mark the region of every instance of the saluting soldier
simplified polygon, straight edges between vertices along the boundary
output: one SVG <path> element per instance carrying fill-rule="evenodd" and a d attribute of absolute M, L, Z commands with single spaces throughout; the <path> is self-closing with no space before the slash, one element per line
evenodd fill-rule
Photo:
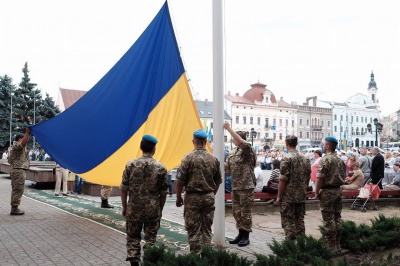
<path fill-rule="evenodd" d="M 28 155 L 25 149 L 28 142 L 29 141 L 30 129 L 26 128 L 24 135 L 19 133 L 15 136 L 9 156 L 8 161 L 10 163 L 11 169 L 10 173 L 12 189 L 11 196 L 11 210 L 10 215 L 23 215 L 26 213 L 18 208 L 21 202 L 22 195 L 23 195 L 26 176 L 25 170 L 29 170 L 29 164 Z"/>
<path fill-rule="evenodd" d="M 122 215 L 126 218 L 127 248 L 127 261 L 131 261 L 131 265 L 139 265 L 141 249 L 140 245 L 142 228 L 144 228 L 145 249 L 149 245 L 154 245 L 156 241 L 157 232 L 160 226 L 160 220 L 162 215 L 162 211 L 166 200 L 167 188 L 167 170 L 164 165 L 157 161 L 152 157 L 156 150 L 157 139 L 153 136 L 149 135 L 143 135 L 140 147 L 143 153 L 142 157 L 128 162 L 123 173 L 122 180 L 120 187 L 121 191 Z M 128 204 L 126 201 L 129 196 Z"/>
<path fill-rule="evenodd" d="M 288 153 L 280 162 L 280 173 L 278 191 L 276 202 L 280 203 L 281 223 L 284 230 L 286 239 L 294 240 L 300 235 L 305 235 L 305 227 L 304 223 L 306 195 L 311 172 L 310 160 L 298 152 L 296 148 L 299 139 L 293 135 L 288 135 L 285 140 L 285 142 Z"/>
<path fill-rule="evenodd" d="M 338 143 L 337 139 L 334 137 L 326 137 L 324 145 L 325 156 L 321 158 L 318 169 L 315 194 L 316 192 L 316 198 L 320 200 L 320 207 L 324 225 L 326 232 L 326 239 L 330 248 L 337 252 L 341 252 L 341 248 L 340 244 L 342 233 L 342 223 L 341 219 L 342 203 L 342 194 L 341 187 L 344 183 L 346 168 L 345 164 L 337 155 L 335 150 Z"/>
<path fill-rule="evenodd" d="M 225 122 L 224 127 L 232 136 L 234 144 L 236 147 L 235 151 L 227 158 L 228 169 L 231 174 L 233 214 L 236 222 L 236 226 L 239 232 L 236 238 L 228 243 L 233 244 L 237 244 L 240 246 L 246 246 L 250 244 L 249 233 L 252 232 L 252 215 L 251 210 L 254 203 L 254 190 L 256 182 L 254 171 L 254 167 L 256 164 L 256 156 L 250 143 L 246 142 L 246 132 L 242 131 L 235 132 L 230 126 L 229 122 Z"/>
<path fill-rule="evenodd" d="M 182 159 L 181 164 L 178 169 L 177 178 L 176 193 L 177 197 L 175 206 L 180 207 L 184 204 L 184 212 L 185 226 L 188 234 L 188 238 L 191 252 L 200 253 L 202 245 L 211 245 L 211 229 L 213 222 L 215 207 L 215 195 L 222 181 L 220 167 L 220 163 L 216 157 L 207 151 L 205 147 L 207 142 L 207 135 L 204 130 L 196 130 L 193 135 L 193 140 L 194 150 L 188 154 Z M 185 188 L 185 195 L 184 202 L 181 196 L 183 187 Z"/>

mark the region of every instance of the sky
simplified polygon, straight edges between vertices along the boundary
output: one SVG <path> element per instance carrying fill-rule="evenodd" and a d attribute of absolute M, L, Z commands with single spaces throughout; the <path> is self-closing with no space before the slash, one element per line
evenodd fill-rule
<path fill-rule="evenodd" d="M 366 94 L 372 69 L 375 75 L 382 115 L 386 116 L 400 109 L 398 94 L 400 82 L 400 2 L 396 0 L 338 0 L 334 1 L 318 0 L 291 1 L 283 0 L 224 0 L 225 37 L 225 91 L 242 95 L 256 82 L 264 83 L 278 98 L 282 97 L 287 102 L 303 103 L 306 97 L 317 96 L 321 100 L 344 102 L 347 98 L 358 93 Z M 163 4 L 163 0 L 0 0 L 0 31 L 2 35 L 0 43 L 0 75 L 10 75 L 16 85 L 21 81 L 23 64 L 28 61 L 31 82 L 36 84 L 44 96 L 46 92 L 57 101 L 59 87 L 86 91 L 94 86 L 133 44 L 155 16 Z M 213 95 L 212 34 L 212 0 L 169 0 L 170 12 L 190 85 L 194 93 L 194 98 L 200 100 L 212 100 Z"/>

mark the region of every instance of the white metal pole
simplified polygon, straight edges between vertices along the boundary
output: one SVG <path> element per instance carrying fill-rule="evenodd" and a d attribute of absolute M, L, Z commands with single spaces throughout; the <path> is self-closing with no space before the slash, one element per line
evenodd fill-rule
<path fill-rule="evenodd" d="M 10 96 L 11 100 L 10 107 L 10 144 L 9 144 L 11 148 L 12 144 L 12 88 L 10 85 Z"/>
<path fill-rule="evenodd" d="M 36 110 L 36 90 L 34 90 L 34 107 L 33 114 L 34 116 L 33 121 L 34 119 L 33 123 L 35 126 L 36 120 L 35 114 Z M 31 152 L 35 153 L 35 138 L 33 135 L 33 146 L 32 150 L 34 150 Z"/>
<path fill-rule="evenodd" d="M 221 163 L 220 165 L 223 181 L 219 188 L 216 198 L 216 203 L 215 201 L 216 208 L 214 218 L 214 244 L 219 247 L 223 247 L 225 244 L 225 214 L 224 171 L 224 132 L 223 128 L 224 118 L 224 104 L 223 97 L 225 85 L 224 82 L 224 30 L 223 32 L 224 25 L 223 0 L 212 0 L 213 49 L 213 106 L 214 136 L 213 150 L 215 155 Z"/>

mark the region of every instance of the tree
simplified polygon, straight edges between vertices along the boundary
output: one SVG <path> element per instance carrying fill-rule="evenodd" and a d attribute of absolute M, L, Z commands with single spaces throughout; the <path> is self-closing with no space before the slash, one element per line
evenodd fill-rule
<path fill-rule="evenodd" d="M 15 85 L 12 84 L 12 78 L 6 75 L 0 77 L 0 148 L 3 150 L 7 149 L 10 145 L 10 118 L 12 118 L 12 123 L 13 125 L 14 116 L 10 117 L 11 107 L 11 96 L 15 89 Z M 14 134 L 11 132 L 11 136 Z"/>
<path fill-rule="evenodd" d="M 37 88 L 35 83 L 31 83 L 29 75 L 28 63 L 25 63 L 22 70 L 23 76 L 19 85 L 15 90 L 15 85 L 12 84 L 12 79 L 6 76 L 1 77 L 0 100 L 0 120 L 1 124 L 0 126 L 1 130 L 0 135 L 0 147 L 4 148 L 4 147 L 8 146 L 9 140 L 9 125 L 10 111 L 6 112 L 10 109 L 10 91 L 14 91 L 12 109 L 13 119 L 12 127 L 13 135 L 17 132 L 23 133 L 26 127 L 51 118 L 58 114 L 59 111 L 51 97 L 46 92 L 46 97 L 43 101 L 40 89 Z M 32 138 L 27 146 L 32 148 Z"/>

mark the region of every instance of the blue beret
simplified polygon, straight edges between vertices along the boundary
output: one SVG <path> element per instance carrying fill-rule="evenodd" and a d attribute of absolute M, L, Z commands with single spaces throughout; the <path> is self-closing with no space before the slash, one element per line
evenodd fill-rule
<path fill-rule="evenodd" d="M 325 138 L 325 142 L 326 141 L 338 144 L 338 142 L 336 138 L 332 136 L 329 136 Z"/>
<path fill-rule="evenodd" d="M 154 144 L 157 144 L 158 142 L 158 141 L 154 136 L 150 135 L 146 134 L 148 135 L 144 135 L 142 138 L 142 140 L 145 140 Z"/>
<path fill-rule="evenodd" d="M 207 133 L 203 130 L 200 129 L 200 130 L 195 131 L 193 134 L 193 138 L 196 139 L 207 139 Z"/>

